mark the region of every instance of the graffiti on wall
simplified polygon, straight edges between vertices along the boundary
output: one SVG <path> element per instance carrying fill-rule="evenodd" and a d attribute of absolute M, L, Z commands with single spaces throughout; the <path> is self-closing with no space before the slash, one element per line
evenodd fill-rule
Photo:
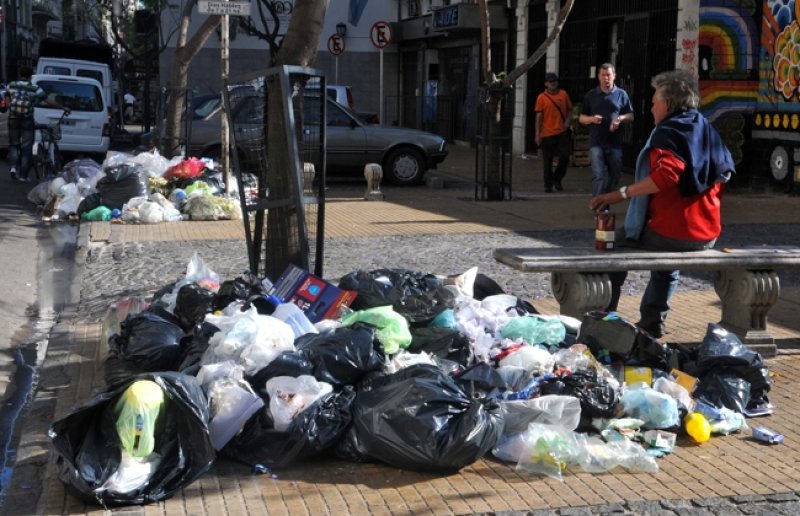
<path fill-rule="evenodd" d="M 764 92 L 773 98 L 773 93 L 782 96 L 783 101 L 798 101 L 800 82 L 800 25 L 798 21 L 800 17 L 800 3 L 793 0 L 769 0 L 764 3 L 762 22 L 762 61 L 764 65 L 761 70 L 762 78 L 767 80 L 761 83 L 772 86 L 772 91 Z"/>
<path fill-rule="evenodd" d="M 680 57 L 680 68 L 691 72 L 696 76 L 698 73 L 698 21 L 694 18 L 690 18 L 684 21 L 682 30 L 679 34 L 681 38 Z"/>
<path fill-rule="evenodd" d="M 732 153 L 737 163 L 742 161 L 744 147 L 747 141 L 746 132 L 756 106 L 758 83 L 758 50 L 759 42 L 758 19 L 759 11 L 756 0 L 702 0 L 700 5 L 698 63 L 701 94 L 701 111 L 716 126 Z"/>

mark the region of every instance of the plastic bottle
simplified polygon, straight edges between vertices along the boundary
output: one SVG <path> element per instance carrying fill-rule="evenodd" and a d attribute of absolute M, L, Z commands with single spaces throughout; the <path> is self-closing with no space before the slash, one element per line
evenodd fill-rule
<path fill-rule="evenodd" d="M 272 316 L 277 318 L 287 323 L 292 329 L 296 338 L 309 333 L 318 333 L 318 331 L 305 314 L 296 304 L 289 302 L 282 302 L 276 306 Z"/>
<path fill-rule="evenodd" d="M 701 413 L 693 412 L 688 414 L 684 420 L 685 430 L 698 444 L 702 444 L 710 439 L 711 429 L 707 420 Z"/>

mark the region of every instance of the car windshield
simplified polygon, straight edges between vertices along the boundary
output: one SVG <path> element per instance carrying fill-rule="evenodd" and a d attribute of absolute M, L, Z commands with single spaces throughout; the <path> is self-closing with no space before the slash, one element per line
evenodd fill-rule
<path fill-rule="evenodd" d="M 99 88 L 93 85 L 87 84 L 60 81 L 40 80 L 37 84 L 45 91 L 49 99 L 53 100 L 59 104 L 72 110 L 77 111 L 98 112 L 103 110 L 103 103 L 102 94 Z"/>

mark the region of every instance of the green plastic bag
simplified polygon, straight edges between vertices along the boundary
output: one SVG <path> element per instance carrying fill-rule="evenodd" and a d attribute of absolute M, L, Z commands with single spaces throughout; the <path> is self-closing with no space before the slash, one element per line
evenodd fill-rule
<path fill-rule="evenodd" d="M 101 205 L 87 212 L 81 213 L 81 219 L 91 221 L 107 221 L 111 220 L 112 216 L 112 210 L 104 205 Z"/>
<path fill-rule="evenodd" d="M 526 343 L 530 345 L 544 344 L 552 346 L 557 345 L 565 339 L 566 335 L 566 329 L 563 323 L 557 319 L 547 319 L 532 315 L 526 315 L 513 318 L 506 323 L 501 330 L 501 337 L 509 339 L 516 339 L 520 338 Z"/>
<path fill-rule="evenodd" d="M 131 384 L 123 393 L 115 405 L 116 427 L 123 449 L 134 457 L 145 457 L 151 454 L 155 447 L 155 429 L 158 418 L 164 404 L 164 393 L 160 386 L 151 380 L 140 380 Z"/>
<path fill-rule="evenodd" d="M 402 348 L 409 348 L 412 339 L 407 320 L 400 314 L 394 311 L 391 305 L 387 305 L 349 313 L 344 316 L 341 321 L 343 326 L 350 326 L 357 322 L 363 322 L 377 327 L 376 336 L 383 346 L 385 354 L 395 354 Z"/>

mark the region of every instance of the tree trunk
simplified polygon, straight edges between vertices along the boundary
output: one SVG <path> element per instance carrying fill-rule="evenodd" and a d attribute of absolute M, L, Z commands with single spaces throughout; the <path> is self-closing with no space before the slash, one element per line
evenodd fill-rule
<path fill-rule="evenodd" d="M 191 13 L 198 0 L 189 0 L 183 8 L 169 87 L 166 117 L 162 141 L 160 143 L 161 152 L 165 157 L 170 158 L 176 155 L 180 148 L 180 139 L 181 119 L 185 106 L 185 93 L 187 89 L 187 78 L 189 65 L 219 24 L 222 18 L 216 15 L 208 16 L 204 22 L 191 39 L 187 41 L 190 18 Z"/>
<path fill-rule="evenodd" d="M 290 133 L 283 123 L 284 99 L 277 84 L 267 84 L 267 109 L 266 132 L 268 145 L 267 168 L 267 182 L 270 200 L 291 200 L 303 194 L 295 191 L 296 177 L 301 171 L 290 168 L 292 161 L 289 154 L 300 150 L 297 134 Z M 275 65 L 288 65 L 311 66 L 317 54 L 323 23 L 328 6 L 328 0 L 296 0 L 290 22 L 275 61 Z M 293 202 L 286 207 L 270 210 L 267 215 L 267 236 L 265 242 L 266 257 L 265 270 L 268 277 L 276 280 L 289 264 L 303 266 L 308 264 L 308 243 L 301 241 L 299 220 Z M 302 124 L 302 117 L 295 117 L 296 123 Z M 302 159 L 295 160 L 302 168 Z"/>
<path fill-rule="evenodd" d="M 501 174 L 502 152 L 500 137 L 509 135 L 501 135 L 501 118 L 503 94 L 516 80 L 531 69 L 545 54 L 549 46 L 557 39 L 572 8 L 574 0 L 567 0 L 561 9 L 555 24 L 547 38 L 526 61 L 511 72 L 501 80 L 497 79 L 491 68 L 490 50 L 491 46 L 490 33 L 489 14 L 486 0 L 479 0 L 482 46 L 482 54 L 483 76 L 489 95 L 488 102 L 485 108 L 486 124 L 485 128 L 486 148 L 483 165 L 485 171 L 487 200 L 499 201 L 504 199 L 504 191 Z"/>

